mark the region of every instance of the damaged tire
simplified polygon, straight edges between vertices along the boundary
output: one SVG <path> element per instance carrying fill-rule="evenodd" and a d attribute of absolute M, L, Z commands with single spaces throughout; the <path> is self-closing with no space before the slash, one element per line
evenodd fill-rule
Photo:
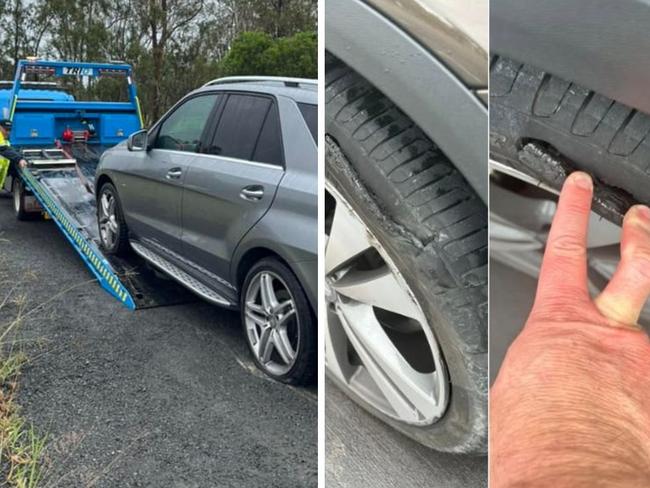
<path fill-rule="evenodd" d="M 326 331 L 326 364 L 328 376 L 363 408 L 408 436 L 429 447 L 442 451 L 479 453 L 486 451 L 487 423 L 487 214 L 485 205 L 446 156 L 425 135 L 406 115 L 366 80 L 338 60 L 328 55 L 326 73 L 326 188 L 325 232 L 327 239 L 325 258 L 327 316 Z"/>
<path fill-rule="evenodd" d="M 610 190 L 612 206 L 617 204 L 616 199 L 624 198 L 630 204 L 636 202 L 650 202 L 650 171 L 647 163 L 650 158 L 650 116 L 570 81 L 558 77 L 530 65 L 507 58 L 495 56 L 492 60 L 490 74 L 490 147 L 491 157 L 534 176 L 558 189 L 560 181 L 554 183 L 540 160 L 537 165 L 522 163 L 522 149 L 530 142 L 549 149 L 549 153 L 566 162 L 570 170 L 583 170 L 595 176 L 597 185 Z M 600 212 L 604 216 L 611 219 L 611 215 Z"/>

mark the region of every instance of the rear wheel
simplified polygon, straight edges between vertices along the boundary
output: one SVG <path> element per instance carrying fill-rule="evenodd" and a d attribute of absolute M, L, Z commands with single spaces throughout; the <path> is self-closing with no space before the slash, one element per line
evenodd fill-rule
<path fill-rule="evenodd" d="M 21 221 L 34 220 L 41 216 L 41 211 L 28 211 L 27 198 L 34 198 L 33 196 L 27 195 L 27 191 L 22 181 L 18 177 L 14 177 L 12 185 L 13 203 L 15 215 L 17 219 Z"/>
<path fill-rule="evenodd" d="M 97 199 L 97 212 L 100 237 L 102 246 L 107 253 L 122 256 L 126 255 L 130 251 L 130 247 L 128 239 L 128 231 L 118 194 L 114 186 L 110 183 L 105 183 L 100 189 Z"/>
<path fill-rule="evenodd" d="M 248 345 L 256 365 L 268 375 L 277 380 L 291 384 L 307 384 L 314 381 L 316 370 L 316 330 L 315 321 L 306 297 L 296 277 L 288 267 L 275 258 L 265 258 L 258 262 L 249 270 L 241 290 L 241 318 Z"/>

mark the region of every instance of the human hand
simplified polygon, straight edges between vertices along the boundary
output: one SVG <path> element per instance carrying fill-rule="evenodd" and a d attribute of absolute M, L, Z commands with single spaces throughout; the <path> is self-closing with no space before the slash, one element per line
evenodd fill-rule
<path fill-rule="evenodd" d="M 641 205 L 630 208 L 624 219 L 621 243 L 621 261 L 611 281 L 596 299 L 592 300 L 588 291 L 586 250 L 587 230 L 593 189 L 591 179 L 584 173 L 577 172 L 570 175 L 563 188 L 547 244 L 534 305 L 525 327 L 510 347 L 491 392 L 490 413 L 490 455 L 491 487 L 572 487 L 650 487 L 650 342 L 645 332 L 636 325 L 641 310 L 650 292 L 650 208 Z M 491 324 L 493 331 L 499 324 Z"/>
<path fill-rule="evenodd" d="M 27 167 L 27 161 L 23 159 L 22 158 L 19 162 L 19 167 L 24 169 L 25 168 Z"/>

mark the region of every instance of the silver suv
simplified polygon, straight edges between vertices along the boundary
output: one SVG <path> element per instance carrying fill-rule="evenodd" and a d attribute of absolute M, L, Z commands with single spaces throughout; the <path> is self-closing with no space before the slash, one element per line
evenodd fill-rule
<path fill-rule="evenodd" d="M 131 250 L 208 301 L 229 308 L 240 309 L 245 336 L 257 365 L 267 374 L 286 383 L 303 384 L 314 380 L 316 370 L 317 214 L 317 85 L 315 80 L 264 77 L 233 77 L 214 80 L 184 97 L 150 129 L 137 132 L 102 156 L 96 175 L 97 212 L 102 245 L 109 254 L 125 254 Z"/>

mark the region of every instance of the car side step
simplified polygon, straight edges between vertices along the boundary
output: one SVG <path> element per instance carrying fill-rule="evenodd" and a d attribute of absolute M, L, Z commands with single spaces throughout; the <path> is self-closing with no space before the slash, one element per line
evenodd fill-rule
<path fill-rule="evenodd" d="M 235 306 L 232 302 L 215 292 L 175 265 L 171 263 L 156 253 L 150 250 L 138 242 L 131 241 L 131 246 L 136 253 L 148 261 L 153 265 L 166 273 L 174 279 L 204 299 L 210 302 L 218 305 L 230 307 Z"/>

